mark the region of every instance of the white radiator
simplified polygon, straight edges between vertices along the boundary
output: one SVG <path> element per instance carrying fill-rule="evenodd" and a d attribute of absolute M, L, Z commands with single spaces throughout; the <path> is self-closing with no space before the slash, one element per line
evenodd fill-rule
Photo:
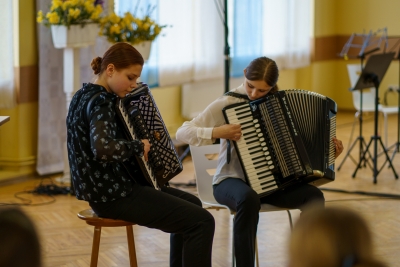
<path fill-rule="evenodd" d="M 187 83 L 183 84 L 181 93 L 182 97 L 182 101 L 181 105 L 182 109 L 181 112 L 182 116 L 186 119 L 192 119 L 205 109 L 208 105 L 220 96 L 225 93 L 225 88 L 224 79 L 218 79 L 203 81 Z M 230 88 L 232 89 L 237 87 L 244 82 L 244 78 L 242 77 L 238 78 L 230 78 Z"/>

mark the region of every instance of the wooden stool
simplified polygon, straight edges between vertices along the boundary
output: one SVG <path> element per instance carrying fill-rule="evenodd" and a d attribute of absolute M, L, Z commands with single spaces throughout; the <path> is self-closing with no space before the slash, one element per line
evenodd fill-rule
<path fill-rule="evenodd" d="M 101 231 L 101 227 L 115 227 L 126 226 L 128 246 L 130 262 L 130 267 L 137 267 L 137 261 L 135 247 L 133 231 L 132 225 L 134 225 L 134 223 L 129 222 L 121 220 L 117 220 L 106 218 L 102 218 L 97 216 L 92 209 L 87 209 L 82 211 L 77 214 L 78 218 L 85 220 L 88 225 L 94 226 L 94 232 L 92 250 L 91 258 L 90 267 L 95 267 L 97 266 L 99 250 Z"/>

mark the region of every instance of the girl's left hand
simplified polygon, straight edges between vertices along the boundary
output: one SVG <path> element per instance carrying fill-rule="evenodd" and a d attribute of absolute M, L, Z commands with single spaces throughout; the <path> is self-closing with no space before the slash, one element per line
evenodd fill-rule
<path fill-rule="evenodd" d="M 342 153 L 344 148 L 341 140 L 340 140 L 335 137 L 332 138 L 332 139 L 335 144 L 335 158 L 336 158 Z"/>
<path fill-rule="evenodd" d="M 150 150 L 151 144 L 150 144 L 148 139 L 144 139 L 140 141 L 144 142 L 143 143 L 144 145 L 144 157 L 145 161 L 148 161 L 148 154 Z"/>

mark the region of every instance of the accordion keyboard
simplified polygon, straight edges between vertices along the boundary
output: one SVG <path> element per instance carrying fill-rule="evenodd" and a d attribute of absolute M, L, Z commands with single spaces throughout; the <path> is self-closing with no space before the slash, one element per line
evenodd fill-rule
<path fill-rule="evenodd" d="M 138 116 L 131 116 L 135 114 L 132 114 L 129 116 L 125 108 L 122 103 L 122 101 L 119 101 L 118 106 L 119 114 L 122 119 L 123 119 L 126 130 L 128 131 L 131 138 L 133 140 L 137 139 L 137 138 L 135 134 L 135 130 L 131 122 L 131 119 L 135 121 L 136 125 L 145 125 L 145 124 L 142 120 L 139 113 L 138 112 Z M 138 161 L 143 171 L 143 173 L 147 176 L 146 178 L 153 184 L 154 188 L 158 189 L 159 190 L 160 189 L 156 181 L 156 179 L 154 173 L 151 168 L 149 162 L 144 159 L 144 156 L 140 157 L 137 158 L 141 158 Z"/>
<path fill-rule="evenodd" d="M 276 168 L 269 149 L 261 131 L 259 123 L 257 119 L 253 119 L 249 104 L 245 103 L 243 104 L 231 109 L 226 110 L 225 112 L 230 124 L 240 124 L 242 129 L 242 138 L 235 143 L 238 150 L 248 181 L 253 190 L 255 190 L 258 194 L 278 188 L 272 171 Z"/>

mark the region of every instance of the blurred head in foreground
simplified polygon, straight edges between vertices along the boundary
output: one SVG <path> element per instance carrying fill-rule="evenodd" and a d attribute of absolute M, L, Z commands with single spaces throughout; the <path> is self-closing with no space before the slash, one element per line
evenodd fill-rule
<path fill-rule="evenodd" d="M 371 232 L 365 220 L 357 213 L 348 209 L 340 208 L 323 208 L 312 206 L 305 211 L 295 225 L 290 238 L 289 249 L 289 267 L 296 267 L 384 267 L 387 266 L 375 258 L 373 249 Z"/>
<path fill-rule="evenodd" d="M 29 217 L 21 210 L 17 208 L 6 208 L 0 208 L 0 267 L 41 267 L 41 249 L 38 235 L 35 226 Z"/>

